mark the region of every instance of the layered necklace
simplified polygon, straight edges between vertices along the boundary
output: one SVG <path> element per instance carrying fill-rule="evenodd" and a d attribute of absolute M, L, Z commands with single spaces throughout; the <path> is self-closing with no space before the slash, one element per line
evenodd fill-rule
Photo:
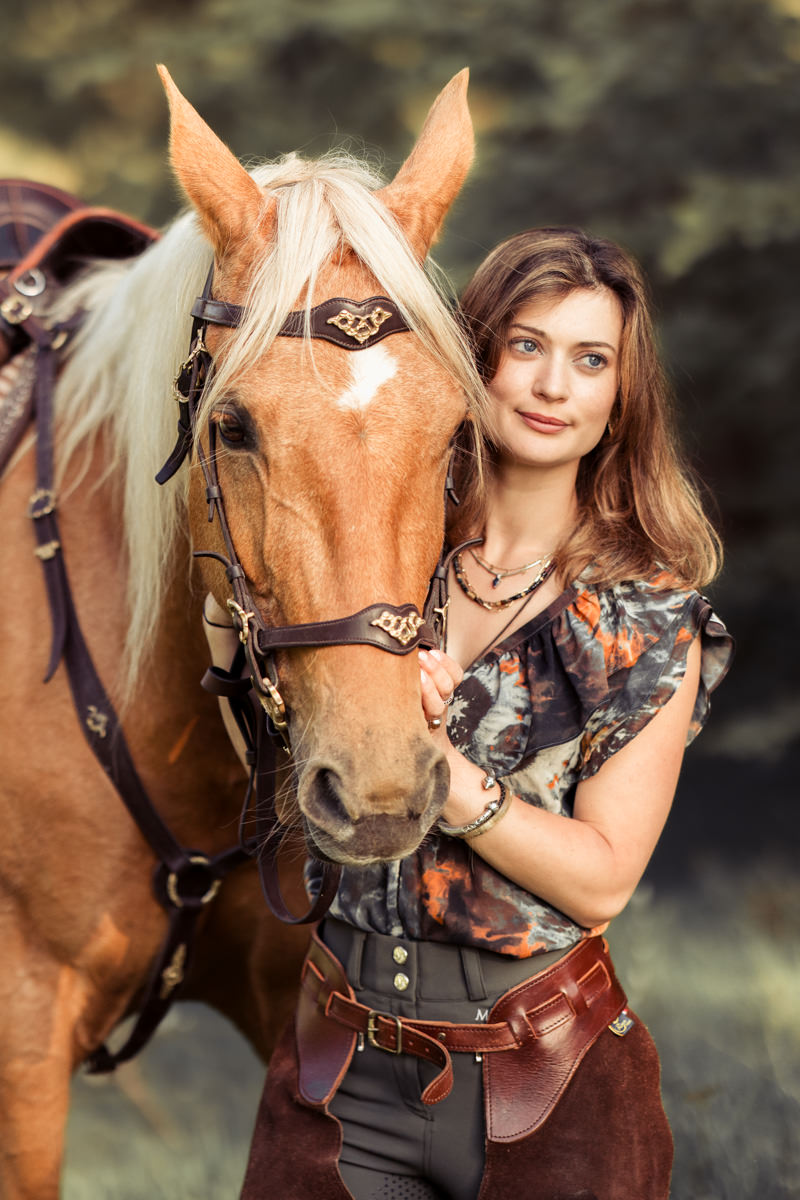
<path fill-rule="evenodd" d="M 491 587 L 496 588 L 503 579 L 525 573 L 550 561 L 551 556 L 544 555 L 528 563 L 516 568 L 506 569 L 498 567 L 479 556 L 475 550 L 470 548 L 469 553 L 479 566 L 483 568 L 487 573 L 493 576 Z"/>
<path fill-rule="evenodd" d="M 488 610 L 503 610 L 517 601 L 529 596 L 547 580 L 555 566 L 553 554 L 545 555 L 519 567 L 508 569 L 498 567 L 481 558 L 473 549 L 469 550 L 476 563 L 492 577 L 492 587 L 496 588 L 503 579 L 528 572 L 538 567 L 539 569 L 532 581 L 522 590 L 505 599 L 493 601 L 485 600 L 476 593 L 467 580 L 463 567 L 462 553 L 457 554 L 453 560 L 454 573 L 462 590 L 469 599 Z"/>

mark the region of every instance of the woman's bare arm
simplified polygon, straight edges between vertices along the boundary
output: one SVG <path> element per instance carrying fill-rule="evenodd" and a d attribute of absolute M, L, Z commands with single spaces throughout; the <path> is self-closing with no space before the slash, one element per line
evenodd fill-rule
<path fill-rule="evenodd" d="M 596 774 L 578 785 L 573 818 L 554 814 L 515 798 L 505 816 L 485 833 L 470 840 L 470 847 L 504 875 L 589 929 L 604 924 L 622 910 L 639 882 L 666 821 L 675 791 L 699 682 L 700 644 L 697 638 L 689 650 L 685 677 L 670 700 L 629 743 L 605 762 Z M 485 773 L 461 755 L 450 743 L 443 728 L 433 735 L 442 743 L 451 769 L 451 792 L 443 814 L 445 822 L 461 826 L 475 819 L 493 793 L 487 794 L 481 786 Z M 431 671 L 431 678 L 448 688 L 439 665 Z M 437 705 L 430 691 L 428 705 Z"/>

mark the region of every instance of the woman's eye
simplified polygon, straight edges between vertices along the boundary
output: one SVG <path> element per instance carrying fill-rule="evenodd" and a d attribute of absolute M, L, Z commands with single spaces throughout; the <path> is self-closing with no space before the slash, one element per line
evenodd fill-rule
<path fill-rule="evenodd" d="M 607 361 L 605 357 L 598 353 L 588 353 L 583 358 L 583 362 L 591 368 L 594 369 L 598 369 L 606 365 Z"/>
<path fill-rule="evenodd" d="M 247 439 L 247 430 L 232 412 L 221 412 L 215 415 L 214 419 L 219 435 L 225 443 L 232 445 L 242 445 Z"/>
<path fill-rule="evenodd" d="M 511 345 L 517 351 L 525 355 L 529 355 L 535 353 L 538 349 L 538 344 L 534 339 L 528 338 L 517 338 L 512 340 Z"/>

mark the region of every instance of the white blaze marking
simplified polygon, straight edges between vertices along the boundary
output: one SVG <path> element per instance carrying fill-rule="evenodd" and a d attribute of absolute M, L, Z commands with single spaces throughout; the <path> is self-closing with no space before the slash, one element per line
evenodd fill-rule
<path fill-rule="evenodd" d="M 397 371 L 397 363 L 388 351 L 380 344 L 369 348 L 352 353 L 352 382 L 339 398 L 337 402 L 339 407 L 345 409 L 363 410 L 371 403 L 381 386 L 393 377 Z"/>

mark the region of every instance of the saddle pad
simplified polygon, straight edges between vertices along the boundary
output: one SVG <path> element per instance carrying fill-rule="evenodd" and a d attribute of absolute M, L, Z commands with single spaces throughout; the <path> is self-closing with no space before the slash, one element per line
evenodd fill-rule
<path fill-rule="evenodd" d="M 0 370 L 0 473 L 1 475 L 18 445 L 31 418 L 36 359 L 35 347 L 29 347 L 6 363 Z"/>

